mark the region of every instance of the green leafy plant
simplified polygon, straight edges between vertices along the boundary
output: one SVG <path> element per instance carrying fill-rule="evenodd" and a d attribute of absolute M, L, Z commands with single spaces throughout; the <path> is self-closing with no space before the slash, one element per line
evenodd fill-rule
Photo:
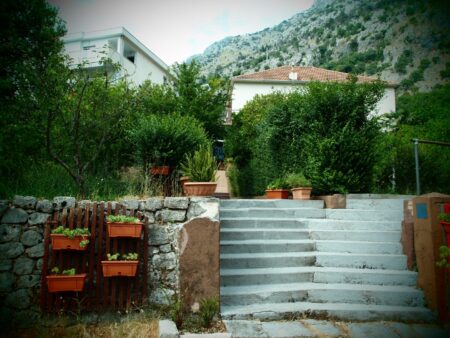
<path fill-rule="evenodd" d="M 199 313 L 203 327 L 209 328 L 215 316 L 218 315 L 219 311 L 219 301 L 215 298 L 205 298 L 200 301 L 200 306 Z"/>
<path fill-rule="evenodd" d="M 122 255 L 118 253 L 112 254 L 108 253 L 107 256 L 108 261 L 118 261 L 120 257 L 121 258 L 120 260 L 130 261 L 133 260 L 137 260 L 138 258 L 138 254 L 136 253 L 132 253 L 122 254 Z"/>
<path fill-rule="evenodd" d="M 109 215 L 105 218 L 108 222 L 127 223 L 139 223 L 140 221 L 138 218 L 130 216 L 120 215 Z"/>
<path fill-rule="evenodd" d="M 272 181 L 267 185 L 267 189 L 269 190 L 282 189 L 289 189 L 289 186 L 285 179 L 286 178 L 278 178 Z"/>
<path fill-rule="evenodd" d="M 212 149 L 210 144 L 207 146 L 203 146 L 198 150 L 194 152 L 191 156 L 186 156 L 184 161 L 181 165 L 181 169 L 184 175 L 190 177 L 191 182 L 212 182 L 216 181 L 216 174 L 218 166 L 216 160 L 213 155 Z"/>
<path fill-rule="evenodd" d="M 72 269 L 66 269 L 61 272 L 62 275 L 65 275 L 72 276 L 76 274 L 76 269 L 74 268 L 70 268 Z M 60 274 L 60 271 L 58 267 L 53 267 L 55 268 L 52 268 L 51 272 L 56 275 Z"/>
<path fill-rule="evenodd" d="M 62 226 L 58 226 L 57 228 L 53 229 L 51 233 L 54 234 L 60 234 L 65 236 L 69 238 L 69 239 L 73 239 L 74 237 L 79 236 L 87 237 L 91 235 L 89 229 L 87 228 L 76 228 L 72 229 L 66 228 Z M 80 243 L 80 247 L 85 247 L 90 243 L 89 239 L 83 239 Z"/>
<path fill-rule="evenodd" d="M 185 306 L 183 301 L 181 297 L 177 297 L 175 301 L 171 304 L 170 309 L 170 313 L 172 321 L 175 322 L 176 325 L 179 330 L 182 326 L 184 321 L 185 315 Z"/>
<path fill-rule="evenodd" d="M 307 179 L 305 177 L 302 173 L 292 173 L 288 175 L 287 175 L 285 180 L 287 185 L 291 188 L 304 187 L 311 187 L 311 182 Z"/>
<path fill-rule="evenodd" d="M 446 222 L 450 222 L 450 213 L 446 214 L 447 213 L 440 213 L 438 217 L 440 221 Z"/>
<path fill-rule="evenodd" d="M 436 263 L 436 266 L 450 268 L 450 263 L 448 263 L 448 259 L 450 255 L 450 248 L 446 246 L 440 246 L 439 249 L 439 259 Z"/>

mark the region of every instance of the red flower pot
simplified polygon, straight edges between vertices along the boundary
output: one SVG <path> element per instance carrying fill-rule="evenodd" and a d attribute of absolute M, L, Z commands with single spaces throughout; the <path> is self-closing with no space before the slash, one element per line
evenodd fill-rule
<path fill-rule="evenodd" d="M 170 174 L 170 167 L 168 166 L 153 166 L 150 171 L 152 175 L 164 175 L 166 176 Z"/>
<path fill-rule="evenodd" d="M 269 199 L 288 199 L 289 197 L 289 190 L 283 189 L 270 189 L 266 190 L 266 198 Z"/>
<path fill-rule="evenodd" d="M 87 245 L 83 247 L 81 246 L 80 245 L 81 241 L 90 239 L 89 238 L 89 236 L 85 235 L 75 236 L 75 237 L 71 239 L 68 237 L 62 234 L 51 234 L 51 238 L 52 248 L 54 250 L 75 250 L 84 251 L 87 249 Z"/>
<path fill-rule="evenodd" d="M 68 275 L 52 275 L 46 276 L 48 291 L 52 293 L 57 292 L 81 292 L 84 288 L 85 282 L 87 274 L 83 273 L 84 274 Z"/>
<path fill-rule="evenodd" d="M 141 237 L 142 229 L 142 222 L 136 223 L 111 222 L 107 222 L 107 226 L 108 236 L 111 237 L 126 237 L 139 238 Z"/>
<path fill-rule="evenodd" d="M 137 271 L 138 261 L 102 261 L 103 276 L 106 277 L 122 276 L 133 277 L 135 276 Z"/>

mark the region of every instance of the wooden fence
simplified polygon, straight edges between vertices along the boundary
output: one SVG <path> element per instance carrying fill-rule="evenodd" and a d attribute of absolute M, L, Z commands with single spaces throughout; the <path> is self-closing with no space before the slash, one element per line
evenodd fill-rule
<path fill-rule="evenodd" d="M 128 210 L 120 204 L 116 204 L 114 210 L 111 203 L 90 203 L 81 208 L 65 209 L 61 212 L 54 212 L 51 218 L 46 224 L 44 236 L 44 244 L 45 248 L 43 260 L 41 287 L 41 299 L 40 303 L 42 311 L 51 312 L 88 310 L 128 309 L 141 306 L 146 302 L 148 293 L 147 287 L 148 265 L 148 219 L 136 210 Z M 70 228 L 89 228 L 91 234 L 89 238 L 90 242 L 86 251 L 64 250 L 51 250 L 50 239 L 51 230 L 60 225 Z M 139 263 L 136 277 L 117 277 L 103 278 L 101 261 L 106 259 L 106 253 L 123 253 L 135 252 L 139 254 Z M 46 277 L 53 267 L 58 267 L 60 271 L 66 269 L 75 268 L 77 273 L 87 273 L 87 278 L 83 292 L 66 292 L 50 293 L 47 288 Z M 144 224 L 141 238 L 136 239 L 130 238 L 108 238 L 106 228 L 106 215 L 128 215 L 138 217 Z"/>

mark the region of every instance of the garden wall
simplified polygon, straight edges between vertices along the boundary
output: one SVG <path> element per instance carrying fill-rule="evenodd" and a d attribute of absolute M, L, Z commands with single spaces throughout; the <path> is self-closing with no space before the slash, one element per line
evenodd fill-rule
<path fill-rule="evenodd" d="M 127 200 L 112 203 L 114 208 L 116 203 L 125 205 L 127 209 L 139 210 L 148 217 L 149 241 L 149 264 L 148 269 L 149 303 L 166 304 L 171 302 L 173 296 L 184 294 L 191 306 L 205 297 L 215 297 L 219 295 L 219 202 L 216 198 L 156 197 L 143 200 Z M 72 197 L 56 197 L 52 200 L 38 200 L 34 197 L 15 196 L 12 201 L 0 200 L 0 318 L 11 318 L 13 327 L 29 326 L 39 318 L 39 298 L 44 250 L 43 237 L 46 220 L 53 212 L 65 208 L 77 207 L 81 208 L 92 201 L 77 201 Z M 194 287 L 202 284 L 206 287 Z"/>

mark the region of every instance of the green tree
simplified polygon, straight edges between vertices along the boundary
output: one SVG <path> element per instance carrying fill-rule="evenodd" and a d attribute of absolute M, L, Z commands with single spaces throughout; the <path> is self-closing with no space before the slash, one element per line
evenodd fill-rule
<path fill-rule="evenodd" d="M 22 1 L 6 0 L 0 2 L 0 19 L 2 23 L 2 33 L 0 39 L 0 98 L 1 111 L 0 126 L 1 131 L 0 136 L 0 177 L 8 177 L 10 181 L 18 180 L 25 169 L 34 161 L 45 153 L 44 148 L 45 140 L 43 131 L 45 127 L 45 113 L 50 95 L 55 95 L 54 83 L 59 72 L 58 68 L 63 64 L 63 57 L 61 53 L 63 45 L 60 39 L 65 33 L 64 23 L 57 17 L 57 11 L 43 0 L 26 0 Z"/>
<path fill-rule="evenodd" d="M 184 63 L 175 65 L 173 69 L 175 79 L 174 82 L 174 88 L 178 101 L 178 111 L 182 114 L 191 115 L 201 122 L 209 136 L 213 138 L 222 138 L 224 134 L 223 120 L 229 98 L 229 86 L 227 80 L 216 77 L 212 77 L 205 81 L 201 79 L 200 72 L 200 67 L 194 60 L 191 64 Z"/>

